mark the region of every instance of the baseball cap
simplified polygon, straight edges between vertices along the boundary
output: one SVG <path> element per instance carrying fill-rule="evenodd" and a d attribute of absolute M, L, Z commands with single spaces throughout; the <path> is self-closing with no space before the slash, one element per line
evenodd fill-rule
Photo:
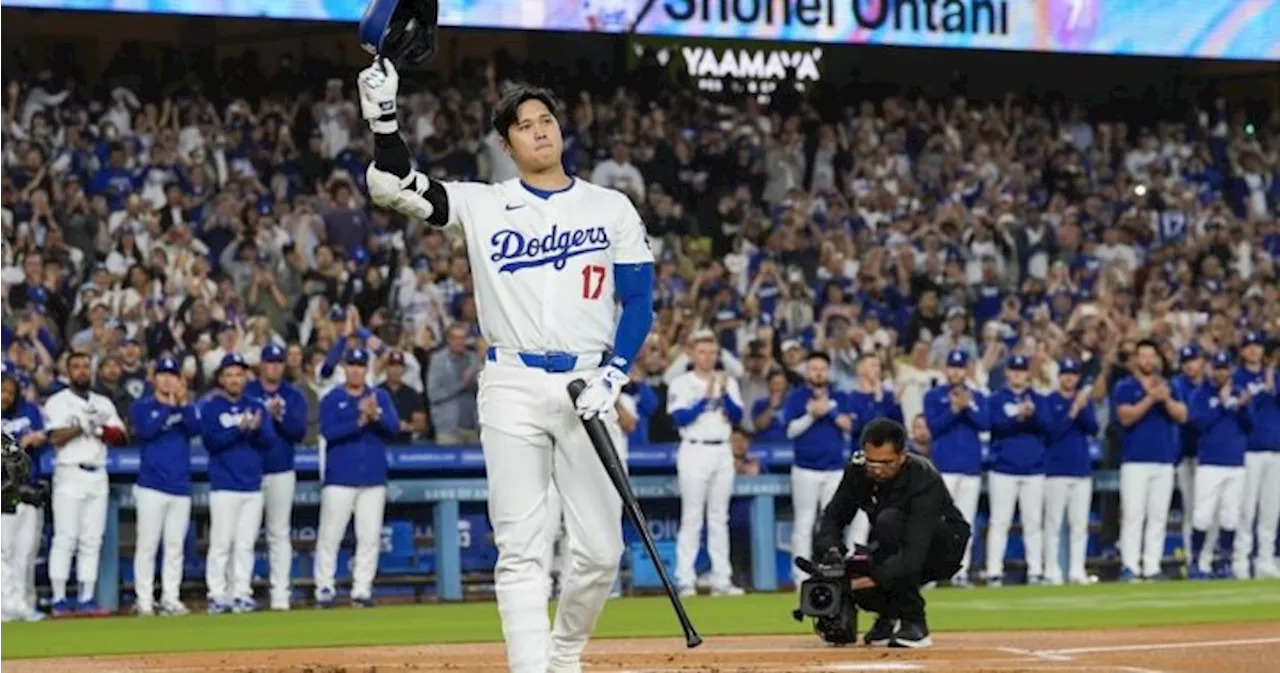
<path fill-rule="evenodd" d="M 1014 355 L 1009 360 L 1006 369 L 1013 371 L 1025 371 L 1029 369 L 1029 359 L 1023 355 Z"/>
<path fill-rule="evenodd" d="M 1179 350 L 1179 362 L 1184 363 L 1200 358 L 1202 354 L 1199 348 L 1196 345 L 1191 344 L 1183 346 Z"/>
<path fill-rule="evenodd" d="M 243 357 L 237 353 L 229 353 L 224 355 L 215 374 L 219 374 L 226 368 L 234 366 L 243 368 L 247 368 L 247 364 Z"/>
<path fill-rule="evenodd" d="M 1233 359 L 1227 351 L 1223 350 L 1216 353 L 1212 356 L 1211 363 L 1214 368 L 1229 368 L 1233 366 Z"/>
<path fill-rule="evenodd" d="M 162 373 L 173 374 L 179 374 L 181 370 L 181 365 L 175 358 L 168 356 L 164 356 L 157 359 L 155 363 L 155 372 L 158 374 Z"/>
<path fill-rule="evenodd" d="M 346 320 L 346 312 L 344 308 L 338 305 L 334 305 L 329 312 L 329 319 L 334 322 L 338 322 Z"/>
<path fill-rule="evenodd" d="M 969 354 L 966 350 L 957 349 L 952 351 L 947 355 L 946 364 L 949 367 L 965 367 L 969 362 Z"/>
<path fill-rule="evenodd" d="M 14 378 L 17 374 L 17 369 L 15 364 L 6 359 L 0 362 L 0 378 Z"/>
<path fill-rule="evenodd" d="M 398 350 L 392 350 L 388 356 L 388 365 L 392 365 L 405 366 L 405 358 L 403 353 Z"/>
<path fill-rule="evenodd" d="M 1079 374 L 1081 371 L 1081 363 L 1077 360 L 1073 358 L 1063 358 L 1059 363 L 1059 374 Z"/>
<path fill-rule="evenodd" d="M 791 339 L 784 341 L 781 345 L 781 349 L 784 353 L 790 350 L 795 349 L 803 349 L 803 347 L 798 340 Z"/>
<path fill-rule="evenodd" d="M 276 363 L 283 362 L 285 358 L 285 352 L 283 348 L 273 342 L 263 347 L 260 358 L 261 362 L 271 362 Z"/>
<path fill-rule="evenodd" d="M 1264 339 L 1261 333 L 1252 330 L 1245 332 L 1243 339 L 1243 346 L 1260 345 L 1264 344 Z"/>
<path fill-rule="evenodd" d="M 946 316 L 947 320 L 958 317 L 967 317 L 967 312 L 965 308 L 958 306 L 953 306 L 947 310 Z"/>
<path fill-rule="evenodd" d="M 367 350 L 363 348 L 358 347 L 352 349 L 347 352 L 344 359 L 345 363 L 350 365 L 367 366 L 369 361 L 369 354 Z"/>

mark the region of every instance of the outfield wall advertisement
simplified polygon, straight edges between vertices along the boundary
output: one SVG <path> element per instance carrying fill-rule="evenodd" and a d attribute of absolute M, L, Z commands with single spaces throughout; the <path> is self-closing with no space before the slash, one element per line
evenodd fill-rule
<path fill-rule="evenodd" d="M 1280 61 L 1280 0 L 440 0 L 440 18 L 443 25 L 461 27 L 636 33 L 673 37 L 714 37 L 811 42 L 1107 54 L 1269 60 Z M 5 0 L 6 7 L 93 10 L 314 20 L 356 21 L 365 9 L 366 0 Z"/>

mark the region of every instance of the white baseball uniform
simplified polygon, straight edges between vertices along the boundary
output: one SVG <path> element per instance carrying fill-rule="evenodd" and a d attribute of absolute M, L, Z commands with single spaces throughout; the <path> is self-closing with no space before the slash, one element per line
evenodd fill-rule
<path fill-rule="evenodd" d="M 577 670 L 586 643 L 613 585 L 622 551 L 620 498 L 595 453 L 566 387 L 572 380 L 594 378 L 612 347 L 619 312 L 614 297 L 614 264 L 653 263 L 644 227 L 635 208 L 623 194 L 579 180 L 556 192 L 531 189 L 516 178 L 496 185 L 441 182 L 448 199 L 448 225 L 461 225 L 473 274 L 479 323 L 490 352 L 479 378 L 478 406 L 483 450 L 490 489 L 489 512 L 499 556 L 495 569 L 495 586 L 511 670 L 517 673 L 544 673 L 549 669 Z M 570 552 L 568 580 L 562 584 L 553 630 L 548 620 L 545 557 L 548 493 L 553 482 L 562 498 Z M 605 417 L 606 425 L 617 426 L 615 417 Z"/>
<path fill-rule="evenodd" d="M 713 591 L 732 587 L 728 523 L 729 509 L 735 473 L 730 439 L 733 427 L 726 410 L 725 397 L 740 408 L 743 404 L 737 380 L 728 377 L 726 387 L 717 400 L 708 400 L 710 383 L 691 371 L 672 381 L 668 391 L 668 411 L 673 414 L 706 403 L 692 422 L 680 428 L 681 442 L 677 455 L 677 471 L 681 502 L 681 521 L 677 537 L 676 582 L 683 591 L 696 585 L 695 564 L 704 522 L 707 528 L 707 544 L 711 565 L 711 583 Z"/>
<path fill-rule="evenodd" d="M 79 586 L 79 601 L 93 600 L 105 527 L 109 490 L 108 476 L 106 471 L 107 445 L 93 434 L 81 434 L 55 450 L 55 465 L 52 486 L 54 533 L 49 554 L 48 568 L 54 602 L 65 599 L 72 561 L 75 557 Z M 43 408 L 49 431 L 76 426 L 88 429 L 91 425 L 125 427 L 113 403 L 105 396 L 90 392 L 83 398 L 68 388 L 50 396 Z"/>

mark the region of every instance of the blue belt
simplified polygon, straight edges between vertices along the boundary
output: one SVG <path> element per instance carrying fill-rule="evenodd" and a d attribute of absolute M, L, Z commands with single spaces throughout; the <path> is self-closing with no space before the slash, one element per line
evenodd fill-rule
<path fill-rule="evenodd" d="M 564 373 L 578 370 L 579 358 L 578 354 L 566 352 L 555 352 L 537 353 L 519 351 L 515 353 L 522 364 L 530 368 L 540 369 L 549 373 Z M 487 360 L 491 362 L 498 362 L 498 352 L 497 347 L 491 346 L 487 350 Z M 608 354 L 603 354 L 598 364 L 589 366 L 599 366 L 610 359 Z"/>

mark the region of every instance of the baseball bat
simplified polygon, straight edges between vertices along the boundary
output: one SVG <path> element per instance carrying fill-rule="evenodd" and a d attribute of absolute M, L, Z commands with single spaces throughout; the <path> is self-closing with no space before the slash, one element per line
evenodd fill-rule
<path fill-rule="evenodd" d="M 625 513 L 642 538 L 649 557 L 656 568 L 685 635 L 687 648 L 695 648 L 703 642 L 691 622 L 666 568 L 659 555 L 647 524 L 647 520 L 630 485 L 628 478 L 606 426 L 600 417 L 582 421 L 589 438 L 611 481 L 621 497 Z M 568 384 L 569 396 L 574 403 L 587 385 L 583 380 L 577 379 Z"/>

